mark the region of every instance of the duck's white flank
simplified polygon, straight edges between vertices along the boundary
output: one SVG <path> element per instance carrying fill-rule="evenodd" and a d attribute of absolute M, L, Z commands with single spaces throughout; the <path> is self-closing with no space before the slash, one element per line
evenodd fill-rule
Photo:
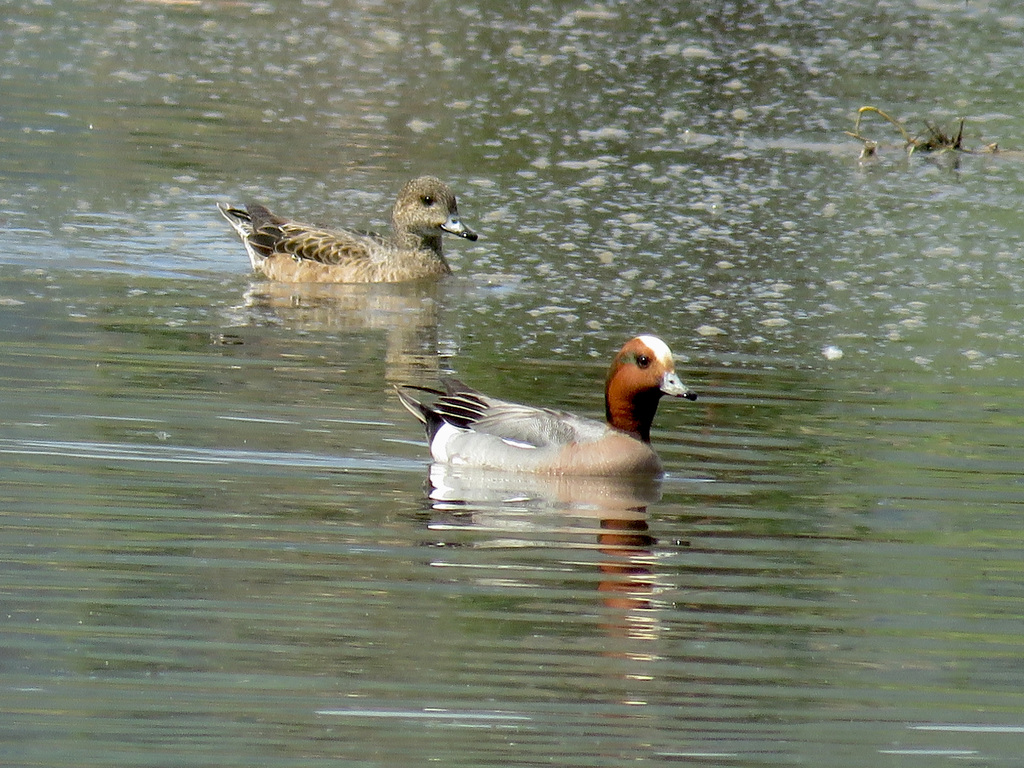
<path fill-rule="evenodd" d="M 442 463 L 447 463 L 452 462 L 452 458 L 449 453 L 449 446 L 453 439 L 465 431 L 445 421 L 435 434 L 429 445 L 433 460 Z"/>

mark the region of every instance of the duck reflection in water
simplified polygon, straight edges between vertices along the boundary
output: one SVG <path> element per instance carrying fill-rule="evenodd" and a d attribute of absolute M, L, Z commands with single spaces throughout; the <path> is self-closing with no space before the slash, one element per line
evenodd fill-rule
<path fill-rule="evenodd" d="M 653 550 L 658 541 L 650 532 L 647 519 L 648 505 L 661 499 L 660 481 L 653 477 L 618 478 L 528 475 L 458 467 L 434 462 L 429 471 L 429 529 L 438 532 L 462 531 L 477 534 L 472 547 L 513 550 L 542 548 L 549 552 L 560 549 L 572 554 L 561 562 L 574 569 L 593 564 L 599 572 L 597 588 L 606 607 L 614 609 L 605 626 L 609 633 L 635 637 L 656 632 L 658 622 L 652 615 L 640 616 L 635 612 L 653 608 L 651 597 L 662 588 L 654 566 L 657 560 Z"/>
<path fill-rule="evenodd" d="M 370 331 L 383 333 L 385 380 L 394 383 L 436 376 L 438 371 L 438 311 L 440 288 L 436 283 L 418 282 L 370 284 L 327 284 L 313 283 L 297 284 L 261 281 L 251 285 L 243 296 L 243 304 L 230 309 L 232 324 L 240 327 L 271 324 L 305 332 L 338 332 L 356 335 Z"/>

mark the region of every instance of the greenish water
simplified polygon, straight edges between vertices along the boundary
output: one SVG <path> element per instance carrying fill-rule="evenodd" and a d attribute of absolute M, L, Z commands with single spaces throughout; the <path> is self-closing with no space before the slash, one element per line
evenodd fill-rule
<path fill-rule="evenodd" d="M 0 756 L 5 765 L 610 765 L 835 765 L 1017 765 L 1024 744 L 1021 432 L 1021 225 L 1020 13 L 1014 4 L 975 2 L 661 5 L 277 3 L 29 3 L 7 9 L 0 114 L 0 390 Z M 419 428 L 393 397 L 393 383 L 428 383 L 445 371 L 494 394 L 600 416 L 604 367 L 624 338 L 650 330 L 669 341 L 698 402 L 663 402 L 653 437 L 668 473 L 659 484 L 568 482 L 442 472 L 430 466 Z M 258 282 L 214 202 L 254 199 L 301 218 L 380 227 L 401 181 L 427 171 L 450 181 L 479 242 L 447 242 L 456 277 L 438 286 L 281 287 Z M 884 143 L 880 158 L 863 164 L 847 131 L 862 104 L 881 107 L 916 130 L 965 118 L 968 146 L 998 142 L 1004 153 L 907 158 L 892 127 L 875 119 L 863 128 Z"/>

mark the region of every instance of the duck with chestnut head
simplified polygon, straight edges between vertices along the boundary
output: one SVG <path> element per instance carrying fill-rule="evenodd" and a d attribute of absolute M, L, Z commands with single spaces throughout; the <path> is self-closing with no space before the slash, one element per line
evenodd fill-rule
<path fill-rule="evenodd" d="M 557 410 L 513 403 L 483 394 L 454 379 L 442 379 L 444 390 L 400 386 L 397 393 L 403 405 L 424 424 L 431 456 L 435 462 L 458 466 L 555 475 L 606 476 L 659 475 L 663 467 L 650 442 L 651 426 L 661 398 L 665 395 L 695 400 L 697 395 L 686 387 L 675 372 L 673 357 L 668 345 L 656 336 L 642 335 L 627 341 L 615 356 L 608 371 L 605 388 L 606 422 L 602 422 Z M 429 399 L 414 393 L 427 392 Z"/>

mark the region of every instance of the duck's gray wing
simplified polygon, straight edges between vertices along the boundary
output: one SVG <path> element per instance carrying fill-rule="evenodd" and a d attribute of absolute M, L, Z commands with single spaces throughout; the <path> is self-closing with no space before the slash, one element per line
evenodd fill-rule
<path fill-rule="evenodd" d="M 447 392 L 433 404 L 434 410 L 446 421 L 458 427 L 492 435 L 510 443 L 539 448 L 563 445 L 574 442 L 584 442 L 597 439 L 607 431 L 607 426 L 602 422 L 577 416 L 564 411 L 514 403 L 491 397 L 469 388 L 454 379 L 443 380 Z"/>

